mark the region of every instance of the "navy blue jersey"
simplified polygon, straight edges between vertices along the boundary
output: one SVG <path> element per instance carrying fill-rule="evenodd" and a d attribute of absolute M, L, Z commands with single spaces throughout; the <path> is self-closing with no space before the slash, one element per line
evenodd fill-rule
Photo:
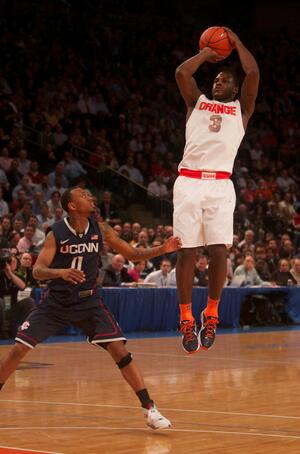
<path fill-rule="evenodd" d="M 102 237 L 100 229 L 97 222 L 93 219 L 89 219 L 87 228 L 83 234 L 78 234 L 71 226 L 66 218 L 50 226 L 54 235 L 56 243 L 56 252 L 50 267 L 55 269 L 66 268 L 72 268 L 81 270 L 85 273 L 86 281 L 75 285 L 59 278 L 53 280 L 48 283 L 49 295 L 50 299 L 64 306 L 71 306 L 81 304 L 83 301 L 78 297 L 79 293 L 85 290 L 95 290 L 99 270 L 100 258 L 100 254 L 102 250 Z"/>

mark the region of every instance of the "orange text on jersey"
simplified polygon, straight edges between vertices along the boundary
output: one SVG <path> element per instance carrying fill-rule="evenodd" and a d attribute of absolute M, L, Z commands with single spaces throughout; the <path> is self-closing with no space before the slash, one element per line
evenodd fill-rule
<path fill-rule="evenodd" d="M 213 113 L 221 114 L 236 115 L 236 106 L 229 106 L 225 104 L 217 104 L 213 103 L 201 102 L 199 106 L 199 110 L 206 110 Z"/>

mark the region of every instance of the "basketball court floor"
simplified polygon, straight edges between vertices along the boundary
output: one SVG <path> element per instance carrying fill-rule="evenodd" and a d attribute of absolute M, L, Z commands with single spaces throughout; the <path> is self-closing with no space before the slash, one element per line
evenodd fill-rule
<path fill-rule="evenodd" d="M 300 330 L 294 329 L 252 331 L 241 333 L 234 332 L 218 333 L 214 347 L 208 352 L 200 351 L 194 355 L 188 356 L 182 351 L 179 337 L 152 337 L 129 339 L 128 347 L 143 371 L 147 385 L 160 411 L 172 421 L 173 428 L 165 431 L 153 431 L 145 426 L 142 413 L 135 395 L 123 380 L 118 370 L 106 352 L 88 345 L 83 341 L 72 342 L 66 337 L 55 338 L 53 342 L 40 345 L 28 355 L 0 393 L 0 453 L 18 453 L 109 454 L 168 454 L 219 453 L 225 454 L 300 453 Z M 0 358 L 10 346 L 1 344 Z"/>

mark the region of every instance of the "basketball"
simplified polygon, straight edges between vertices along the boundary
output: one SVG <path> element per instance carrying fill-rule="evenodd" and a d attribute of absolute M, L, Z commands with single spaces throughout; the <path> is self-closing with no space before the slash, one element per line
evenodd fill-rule
<path fill-rule="evenodd" d="M 201 50 L 205 47 L 209 47 L 221 56 L 228 57 L 232 51 L 232 47 L 226 31 L 223 27 L 215 26 L 209 28 L 204 31 L 200 37 L 199 45 Z"/>

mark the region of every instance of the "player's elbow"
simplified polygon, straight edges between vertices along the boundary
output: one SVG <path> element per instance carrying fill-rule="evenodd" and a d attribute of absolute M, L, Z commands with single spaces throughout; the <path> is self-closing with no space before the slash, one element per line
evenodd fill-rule
<path fill-rule="evenodd" d="M 39 272 L 39 268 L 36 266 L 34 266 L 32 271 L 32 275 L 34 279 L 39 280 L 40 280 Z"/>
<path fill-rule="evenodd" d="M 175 73 L 175 77 L 176 81 L 179 81 L 185 78 L 187 75 L 186 71 L 180 66 L 176 68 Z"/>

